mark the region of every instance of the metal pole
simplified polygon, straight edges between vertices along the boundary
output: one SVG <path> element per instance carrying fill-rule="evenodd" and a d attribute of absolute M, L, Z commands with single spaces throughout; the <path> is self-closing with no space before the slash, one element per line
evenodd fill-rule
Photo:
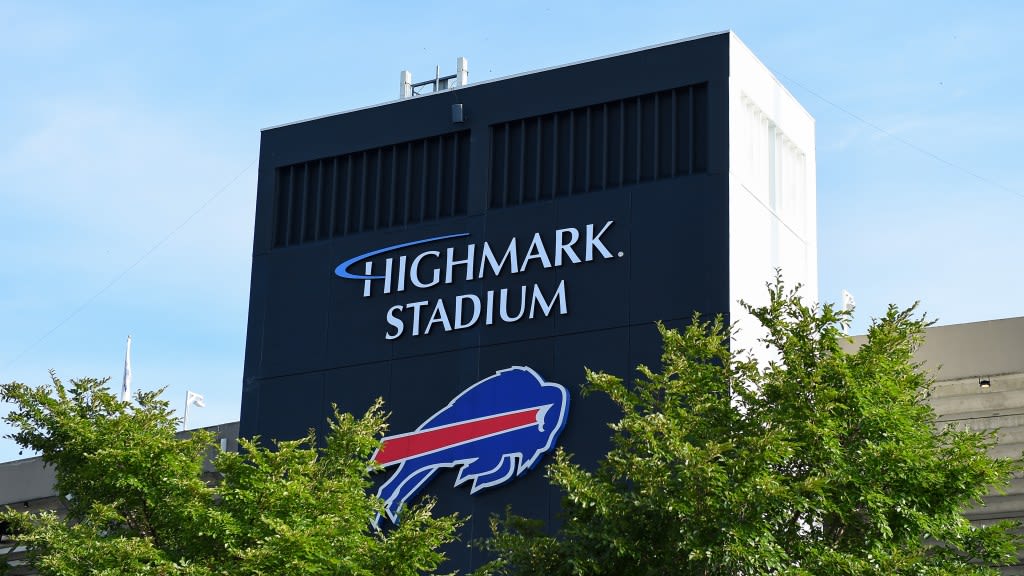
<path fill-rule="evenodd" d="M 468 60 L 464 57 L 459 57 L 457 60 L 455 87 L 460 87 L 468 85 Z"/>
<path fill-rule="evenodd" d="M 403 70 L 400 75 L 400 99 L 411 98 L 413 94 L 412 81 L 412 75 L 411 71 Z"/>
<path fill-rule="evenodd" d="M 189 406 L 190 404 L 188 396 L 188 390 L 186 393 L 186 403 L 184 413 L 183 423 L 182 427 L 182 431 L 185 431 L 187 428 L 189 412 Z"/>

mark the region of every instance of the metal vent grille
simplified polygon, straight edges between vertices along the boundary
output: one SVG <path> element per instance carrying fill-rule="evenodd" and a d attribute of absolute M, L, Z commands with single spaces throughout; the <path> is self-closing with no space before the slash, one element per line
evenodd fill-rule
<path fill-rule="evenodd" d="M 615 188 L 706 171 L 708 142 L 707 117 L 707 88 L 704 83 L 556 113 L 498 124 L 491 126 L 490 168 L 490 208 L 499 208 L 588 192 Z"/>
<path fill-rule="evenodd" d="M 469 133 L 462 131 L 430 138 L 281 167 L 276 172 L 274 247 L 289 246 L 368 231 L 413 224 L 467 214 Z"/>

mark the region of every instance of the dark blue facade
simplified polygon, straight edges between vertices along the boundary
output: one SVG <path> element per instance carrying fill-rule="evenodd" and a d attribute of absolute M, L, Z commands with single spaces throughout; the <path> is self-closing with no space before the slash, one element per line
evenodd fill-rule
<path fill-rule="evenodd" d="M 263 131 L 240 434 L 282 439 L 302 436 L 310 427 L 323 431 L 332 404 L 359 414 L 377 397 L 385 398 L 393 433 L 413 430 L 471 385 L 511 366 L 525 366 L 568 390 L 572 405 L 558 443 L 584 465 L 593 466 L 608 448 L 609 424 L 618 414 L 606 398 L 578 395 L 585 367 L 631 378 L 638 363 L 657 365 L 660 351 L 655 321 L 684 325 L 694 312 L 729 315 L 728 108 L 729 34 L 719 34 L 414 98 Z M 511 505 L 514 512 L 556 523 L 560 495 L 547 485 L 542 460 L 535 470 L 506 484 L 476 492 L 454 485 L 456 470 L 441 471 L 423 490 L 438 497 L 437 511 L 472 515 L 461 541 L 488 536 L 488 517 Z M 355 275 L 383 275 L 391 257 L 390 284 L 339 277 L 335 268 L 347 260 L 388 247 L 455 234 L 462 235 L 360 259 L 348 269 Z M 479 563 L 478 553 L 462 545 L 452 548 L 452 569 L 466 570 Z M 498 268 L 481 257 L 485 245 L 498 260 L 515 240 L 517 265 Z M 522 319 L 502 320 L 500 302 L 504 289 L 507 318 L 516 318 L 525 292 Z M 463 122 L 452 122 L 454 104 L 462 104 Z"/>

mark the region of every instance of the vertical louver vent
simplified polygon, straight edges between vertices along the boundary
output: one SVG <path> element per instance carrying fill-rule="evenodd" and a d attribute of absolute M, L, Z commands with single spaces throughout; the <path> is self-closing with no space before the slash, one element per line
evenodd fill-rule
<path fill-rule="evenodd" d="M 368 231 L 412 224 L 465 214 L 467 210 L 469 141 L 468 130 L 435 137 L 277 168 L 276 179 L 274 247 L 288 246 Z"/>
<path fill-rule="evenodd" d="M 707 85 L 699 84 L 556 113 L 493 125 L 491 132 L 490 207 L 499 208 L 600 190 L 609 189 L 707 171 Z"/>

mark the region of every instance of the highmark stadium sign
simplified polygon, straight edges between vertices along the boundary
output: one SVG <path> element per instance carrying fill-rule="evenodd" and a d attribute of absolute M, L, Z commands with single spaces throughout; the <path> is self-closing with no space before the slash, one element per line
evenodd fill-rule
<path fill-rule="evenodd" d="M 506 244 L 495 247 L 486 241 L 481 244 L 468 242 L 471 233 L 460 233 L 438 236 L 392 245 L 361 254 L 344 261 L 336 267 L 335 274 L 340 278 L 363 281 L 363 298 L 370 298 L 375 294 L 401 294 L 442 285 L 515 275 L 537 268 L 548 269 L 570 264 L 576 265 L 623 256 L 622 252 L 612 253 L 601 238 L 615 223 L 611 219 L 605 223 L 558 229 L 549 234 L 534 233 L 528 243 L 514 237 Z M 480 324 L 513 323 L 526 319 L 567 314 L 569 309 L 564 278 L 555 286 L 544 287 L 538 283 L 488 290 L 481 295 L 471 293 L 433 300 L 413 300 L 392 306 L 385 313 L 385 340 L 393 340 L 405 336 L 416 337 L 436 331 L 448 332 L 470 328 Z M 448 245 L 441 248 L 433 247 L 443 243 Z M 361 273 L 351 271 L 361 267 Z"/>

